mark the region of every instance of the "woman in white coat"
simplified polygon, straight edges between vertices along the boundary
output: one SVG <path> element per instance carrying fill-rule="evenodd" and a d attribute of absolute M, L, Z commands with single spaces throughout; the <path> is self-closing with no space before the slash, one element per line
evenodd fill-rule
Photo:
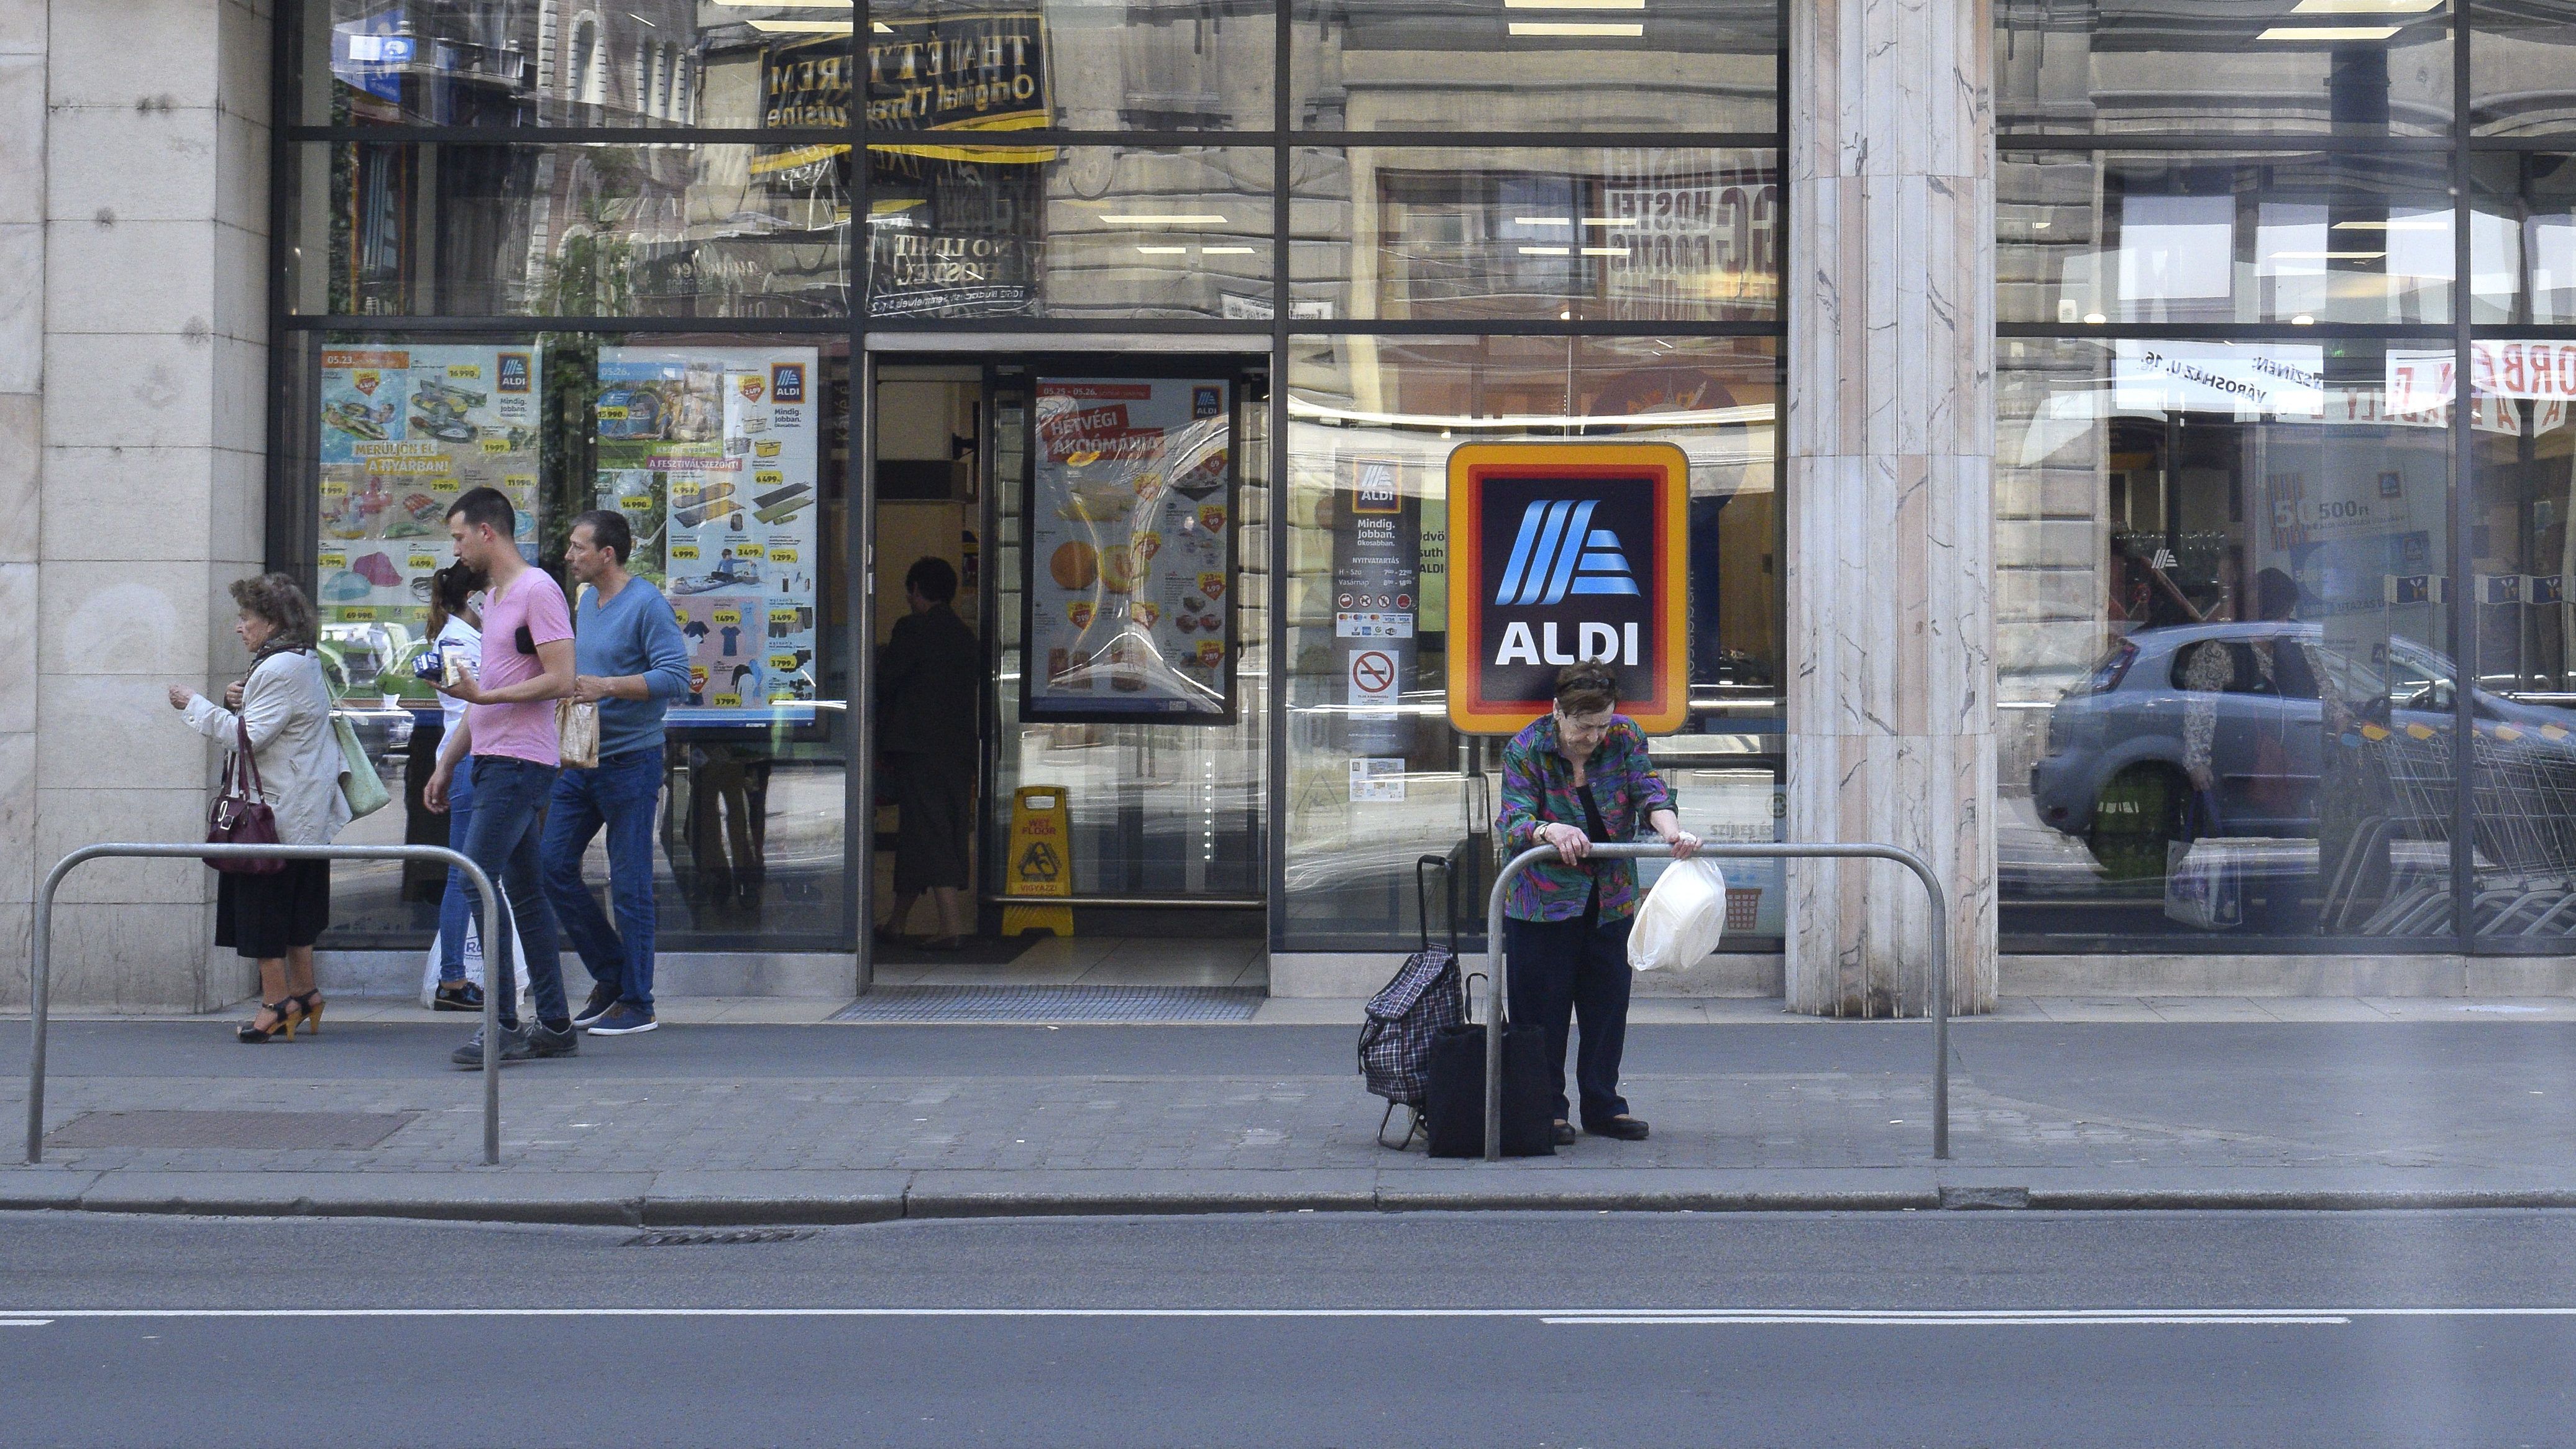
<path fill-rule="evenodd" d="M 248 677 L 230 687 L 221 706 L 179 685 L 169 686 L 168 698 L 196 730 L 232 747 L 246 724 L 263 797 L 272 809 L 280 844 L 328 844 L 352 818 L 339 781 L 345 766 L 331 726 L 331 697 L 315 647 L 315 614 L 305 595 L 288 575 L 271 573 L 234 582 L 229 590 L 240 611 L 235 631 L 254 658 Z M 262 1010 L 236 1033 L 246 1044 L 291 1037 L 298 1021 L 316 1031 L 325 1002 L 314 985 L 312 948 L 330 917 L 328 861 L 290 861 L 277 873 L 219 875 L 216 941 L 259 963 Z"/>

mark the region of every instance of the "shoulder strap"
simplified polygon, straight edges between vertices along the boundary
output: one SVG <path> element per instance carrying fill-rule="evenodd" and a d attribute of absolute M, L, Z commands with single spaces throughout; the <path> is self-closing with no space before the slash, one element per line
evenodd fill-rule
<path fill-rule="evenodd" d="M 251 741 L 248 734 L 246 715 L 236 711 L 237 743 L 231 781 L 233 793 L 251 798 L 264 798 L 264 790 Z"/>

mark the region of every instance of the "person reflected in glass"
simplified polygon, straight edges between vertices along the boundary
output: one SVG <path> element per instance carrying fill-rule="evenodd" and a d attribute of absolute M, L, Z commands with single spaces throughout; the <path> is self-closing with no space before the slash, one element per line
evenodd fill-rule
<path fill-rule="evenodd" d="M 248 675 L 228 688 L 222 706 L 178 684 L 168 687 L 169 701 L 199 733 L 236 748 L 247 731 L 255 788 L 273 812 L 278 844 L 328 845 L 353 818 L 339 781 L 346 764 L 332 727 L 332 699 L 316 647 L 316 614 L 300 587 L 284 573 L 235 580 L 229 590 L 240 612 L 234 630 L 253 660 Z M 219 874 L 215 942 L 257 962 L 263 1004 L 253 1020 L 237 1028 L 237 1038 L 245 1044 L 292 1038 L 298 1022 L 316 1033 L 325 1003 L 315 986 L 313 948 L 329 919 L 329 861 L 288 860 L 276 872 Z"/>
<path fill-rule="evenodd" d="M 459 560 L 421 580 L 428 598 L 430 632 L 437 671 L 431 678 L 443 680 L 451 660 L 459 672 L 479 672 L 481 662 L 482 593 L 486 582 L 480 571 Z M 432 997 L 433 1010 L 479 1012 L 483 1005 L 481 988 L 466 977 L 465 940 L 474 927 L 472 900 L 461 868 L 452 866 L 447 870 L 438 918 L 439 982 Z M 448 784 L 446 823 L 440 843 L 460 848 L 470 832 L 473 805 L 472 762 L 470 756 L 457 759 Z M 462 730 L 468 706 L 460 699 L 441 693 L 442 737 Z"/>
<path fill-rule="evenodd" d="M 936 903 L 940 933 L 922 943 L 928 950 L 961 950 L 966 933 L 976 779 L 980 766 L 979 705 L 986 674 L 980 642 L 951 607 L 959 582 L 952 564 L 927 556 L 913 565 L 904 578 L 909 614 L 896 622 L 880 660 L 878 735 L 886 780 L 899 809 L 893 913 L 874 935 L 880 945 L 896 945 L 915 905 L 926 892 Z"/>
<path fill-rule="evenodd" d="M 1563 1071 L 1572 1024 L 1580 1022 L 1576 1075 L 1583 1131 L 1623 1140 L 1644 1140 L 1649 1129 L 1617 1091 L 1632 978 L 1626 948 L 1639 897 L 1634 861 L 1589 858 L 1594 843 L 1628 842 L 1649 831 L 1681 860 L 1694 854 L 1701 841 L 1680 828 L 1669 789 L 1651 769 L 1645 733 L 1635 721 L 1617 712 L 1615 674 L 1602 663 L 1577 663 L 1559 671 L 1552 710 L 1516 734 L 1503 752 L 1501 809 L 1496 825 L 1512 854 L 1540 845 L 1554 849 L 1558 858 L 1528 867 L 1512 881 L 1503 905 L 1510 1017 L 1544 1029 L 1555 1096 L 1555 1141 L 1564 1146 L 1576 1139 Z"/>

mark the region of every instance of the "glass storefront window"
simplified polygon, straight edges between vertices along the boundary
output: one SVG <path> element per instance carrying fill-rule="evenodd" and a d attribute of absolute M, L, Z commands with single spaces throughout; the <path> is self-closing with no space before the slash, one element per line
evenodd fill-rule
<path fill-rule="evenodd" d="M 853 7 L 792 0 L 773 5 L 744 0 L 625 0 L 612 6 L 582 7 L 549 0 L 306 0 L 301 7 L 301 121 L 308 125 L 682 127 L 779 129 L 783 126 L 832 127 L 844 122 L 810 109 L 781 113 L 778 98 L 793 91 L 838 89 L 838 105 L 847 108 Z"/>
<path fill-rule="evenodd" d="M 714 144 L 480 145 L 305 144 L 295 149 L 298 222 L 285 255 L 287 310 L 300 315 L 417 315 L 808 317 L 846 315 L 849 303 L 847 147 L 782 147 Z"/>
<path fill-rule="evenodd" d="M 2006 132 L 2073 134 L 2233 133 L 2410 136 L 2450 134 L 2453 105 L 2449 0 L 2393 0 L 2359 5 L 2258 0 L 2106 0 L 2075 6 L 2052 0 L 1994 0 L 1997 123 Z"/>
<path fill-rule="evenodd" d="M 2006 938 L 2050 937 L 2056 949 L 2148 939 L 2283 948 L 2324 938 L 2449 943 L 2457 651 L 2450 637 L 2451 350 L 2413 341 L 2222 342 L 2001 340 L 1996 476 L 2001 928 Z"/>
<path fill-rule="evenodd" d="M 1777 349 L 1770 340 L 1342 337 L 1297 340 L 1291 351 L 1283 634 L 1286 662 L 1286 928 L 1292 949 L 1340 949 L 1412 930 L 1412 862 L 1426 853 L 1452 860 L 1466 901 L 1480 900 L 1498 860 L 1492 831 L 1502 739 L 1460 735 L 1446 720 L 1447 456 L 1460 442 L 1602 437 L 1677 443 L 1690 458 L 1692 716 L 1680 733 L 1655 740 L 1654 759 L 1678 792 L 1684 824 L 1710 839 L 1775 839 L 1782 661 L 1776 472 Z M 1396 491 L 1398 554 L 1413 561 L 1396 587 L 1419 597 L 1412 637 L 1370 644 L 1396 657 L 1395 687 L 1354 697 L 1353 644 L 1343 627 L 1336 576 L 1352 561 L 1356 527 L 1350 499 L 1362 480 Z M 1754 867 L 1728 873 L 1755 918 L 1733 947 L 1756 950 L 1779 930 L 1777 873 Z"/>
<path fill-rule="evenodd" d="M 1771 132 L 1780 129 L 1778 62 L 1783 12 L 1776 0 L 1692 0 L 1629 8 L 1586 6 L 1519 8 L 1441 0 L 1294 0 L 1292 122 L 1301 129 L 1365 132 L 1670 132 L 1677 127 L 1699 131 Z"/>
<path fill-rule="evenodd" d="M 2474 322 L 2523 326 L 2576 323 L 2576 156 L 2562 150 L 2479 154 L 2472 159 L 2476 181 Z"/>
<path fill-rule="evenodd" d="M 1276 29 L 1271 5 L 1260 0 L 1145 0 L 1113 6 L 1064 0 L 877 0 L 870 5 L 869 126 L 875 130 L 993 130 L 1048 126 L 1094 132 L 1267 130 L 1271 128 Z"/>
<path fill-rule="evenodd" d="M 2576 533 L 2570 533 L 2570 508 L 2576 506 L 2576 421 L 2568 416 L 2576 394 L 2576 343 L 2551 339 L 2481 338 L 2471 348 L 2475 392 L 2470 553 L 2474 572 L 2467 601 L 2474 633 L 2471 808 L 2475 839 L 2472 921 L 2484 937 L 2563 950 L 2576 931 L 2576 899 L 2566 884 L 2576 873 L 2576 637 L 2569 614 L 2570 584 L 2576 581 Z"/>
<path fill-rule="evenodd" d="M 1771 151 L 1304 148 L 1292 154 L 1294 306 L 1302 317 L 1476 322 L 1481 320 L 1766 321 L 1777 317 L 1782 238 L 1778 159 Z"/>
<path fill-rule="evenodd" d="M 939 145 L 870 147 L 869 313 L 878 320 L 964 320 L 1021 317 L 1258 319 L 1270 316 L 1273 266 L 1271 152 L 1252 148 L 1000 147 Z"/>
<path fill-rule="evenodd" d="M 316 551 L 308 561 L 333 691 L 400 805 L 354 824 L 344 843 L 445 843 L 447 822 L 420 799 L 445 726 L 436 695 L 411 672 L 428 639 L 427 575 L 453 561 L 443 513 L 466 488 L 498 486 L 521 507 L 521 551 L 563 581 L 562 549 L 573 515 L 597 507 L 625 513 L 635 541 L 629 569 L 668 598 L 691 650 L 690 692 L 670 707 L 656 869 L 664 941 L 682 948 L 702 933 L 733 944 L 748 935 L 781 949 L 845 949 L 850 931 L 844 841 L 848 713 L 846 563 L 849 386 L 846 342 L 837 336 L 471 334 L 305 333 L 287 406 L 297 432 L 279 451 L 304 486 Z M 390 864 L 346 867 L 335 876 L 332 944 L 360 945 L 432 931 L 444 874 Z"/>
<path fill-rule="evenodd" d="M 2007 323 L 2437 323 L 2451 320 L 2455 266 L 2449 160 L 2440 154 L 2287 154 L 2103 153 L 2006 150 L 1998 158 L 1998 320 Z M 2510 245 L 2508 230 L 2481 218 L 2476 274 L 2481 293 L 2496 285 L 2489 259 Z"/>
<path fill-rule="evenodd" d="M 2576 133 L 2576 86 L 2570 86 L 2570 63 L 2576 63 L 2576 4 L 2566 0 L 2469 0 L 2472 21 L 2470 123 L 2477 136 L 2536 137 Z"/>

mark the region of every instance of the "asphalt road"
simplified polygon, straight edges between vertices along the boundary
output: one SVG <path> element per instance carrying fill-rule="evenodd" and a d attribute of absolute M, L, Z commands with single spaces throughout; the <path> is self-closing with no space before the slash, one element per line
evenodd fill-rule
<path fill-rule="evenodd" d="M 915 1222 L 710 1244 L 610 1230 L 383 1223 L 0 1216 L 0 1439 L 14 1445 L 807 1445 L 2114 1445 L 2557 1446 L 2576 1437 L 2576 1213 L 1386 1216 Z"/>

